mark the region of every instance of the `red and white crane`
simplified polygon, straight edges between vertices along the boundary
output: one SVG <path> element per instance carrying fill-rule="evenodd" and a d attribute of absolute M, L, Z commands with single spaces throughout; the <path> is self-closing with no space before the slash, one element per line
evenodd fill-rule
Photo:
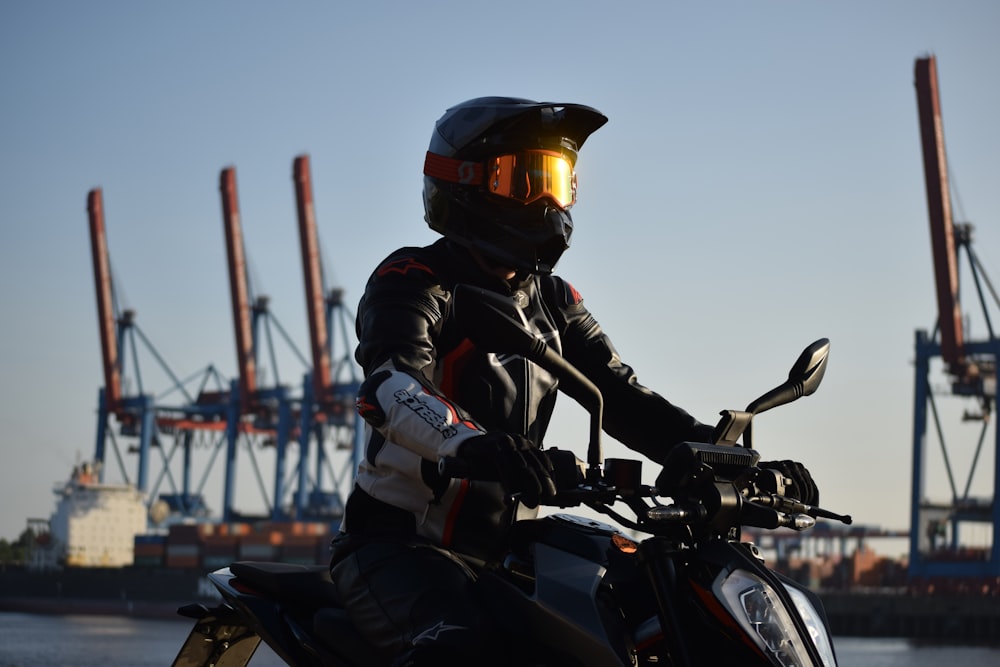
<path fill-rule="evenodd" d="M 910 556 L 909 567 L 910 577 L 1000 577 L 1000 463 L 1000 432 L 991 418 L 996 411 L 997 361 L 1000 356 L 1000 342 L 991 324 L 989 295 L 999 307 L 998 296 L 972 246 L 972 224 L 954 222 L 935 56 L 917 58 L 914 71 L 938 312 L 937 326 L 933 335 L 918 329 L 916 337 Z M 977 444 L 967 456 L 971 464 L 964 486 L 956 480 L 953 468 L 954 453 L 947 447 L 943 422 L 930 379 L 931 361 L 939 357 L 950 380 L 950 394 L 975 401 L 975 410 L 966 410 L 963 421 L 980 423 Z M 970 335 L 960 299 L 961 256 L 966 256 L 986 330 L 985 339 L 977 340 Z M 990 428 L 994 431 L 992 498 L 972 495 L 973 481 Z M 969 524 L 992 524 L 992 545 L 970 549 L 964 541 L 963 526 Z M 928 498 L 928 473 L 944 470 L 951 497 L 940 501 Z M 926 436 L 930 421 L 938 437 L 943 466 L 927 468 Z"/>

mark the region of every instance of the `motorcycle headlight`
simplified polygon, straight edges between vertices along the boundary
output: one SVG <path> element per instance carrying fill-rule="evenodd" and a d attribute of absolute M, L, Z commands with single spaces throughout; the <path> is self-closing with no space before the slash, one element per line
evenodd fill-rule
<path fill-rule="evenodd" d="M 790 610 L 786 609 L 774 588 L 758 576 L 742 570 L 721 574 L 714 585 L 716 595 L 737 622 L 774 664 L 783 667 L 802 667 L 812 664 L 802 637 L 794 625 Z M 794 602 L 796 610 L 809 630 L 809 639 L 817 648 L 825 667 L 837 667 L 827 632 L 815 608 L 802 592 L 786 586 Z"/>
<path fill-rule="evenodd" d="M 819 651 L 825 665 L 832 667 L 836 664 L 834 653 L 828 632 L 817 610 L 808 597 L 799 589 L 785 584 L 785 588 L 789 593 L 800 616 L 807 628 L 811 639 Z"/>

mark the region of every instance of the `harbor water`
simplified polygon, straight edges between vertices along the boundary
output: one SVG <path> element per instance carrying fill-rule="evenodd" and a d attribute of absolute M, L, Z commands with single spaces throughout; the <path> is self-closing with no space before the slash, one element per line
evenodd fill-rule
<path fill-rule="evenodd" d="M 162 667 L 169 666 L 191 627 L 185 620 L 152 620 L 112 616 L 53 616 L 0 612 L 0 667 L 70 666 L 75 667 Z M 1000 647 L 923 644 L 904 639 L 835 637 L 840 667 L 926 667 L 952 664 L 967 667 L 995 667 L 1000 664 Z M 250 665 L 272 667 L 285 664 L 262 644 Z"/>
<path fill-rule="evenodd" d="M 155 620 L 121 616 L 81 615 L 42 615 L 6 612 L 0 612 L 0 667 L 39 667 L 43 666 L 90 667 L 169 667 L 194 623 L 181 619 Z M 262 667 L 276 667 L 285 664 L 262 643 L 250 664 Z"/>

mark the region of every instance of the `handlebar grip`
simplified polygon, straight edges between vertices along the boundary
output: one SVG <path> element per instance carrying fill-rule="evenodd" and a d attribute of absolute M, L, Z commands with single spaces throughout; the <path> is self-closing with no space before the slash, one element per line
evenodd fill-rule
<path fill-rule="evenodd" d="M 446 456 L 438 460 L 438 471 L 441 476 L 448 478 L 456 478 L 460 479 L 469 478 L 472 472 L 470 464 L 464 459 L 458 457 Z"/>

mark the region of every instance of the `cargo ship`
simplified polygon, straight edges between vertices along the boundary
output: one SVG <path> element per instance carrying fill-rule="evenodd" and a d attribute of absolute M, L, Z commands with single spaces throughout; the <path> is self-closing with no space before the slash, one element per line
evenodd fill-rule
<path fill-rule="evenodd" d="M 149 512 L 142 493 L 133 486 L 101 483 L 92 464 L 76 465 L 67 481 L 56 485 L 57 507 L 49 519 L 28 520 L 35 539 L 26 564 L 0 567 L 0 610 L 39 613 L 101 613 L 156 617 L 174 617 L 179 606 L 193 602 L 211 603 L 219 599 L 206 574 L 237 560 L 260 560 L 319 565 L 327 561 L 333 526 L 328 522 L 246 520 L 228 523 L 188 519 L 171 522 L 160 507 Z"/>

